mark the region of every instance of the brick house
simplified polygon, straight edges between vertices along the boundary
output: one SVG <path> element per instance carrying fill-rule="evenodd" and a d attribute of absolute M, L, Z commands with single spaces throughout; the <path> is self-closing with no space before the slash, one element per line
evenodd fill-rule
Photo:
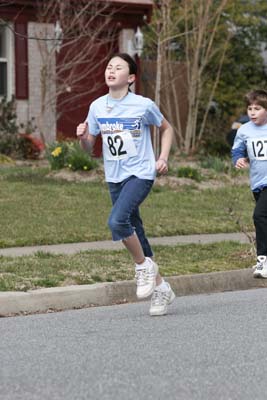
<path fill-rule="evenodd" d="M 41 100 L 42 95 L 41 86 L 41 73 L 42 57 L 36 36 L 36 32 L 45 31 L 49 37 L 56 37 L 58 27 L 54 18 L 44 22 L 39 20 L 37 14 L 37 3 L 45 0 L 1 0 L 0 5 L 0 98 L 6 96 L 9 100 L 13 94 L 16 100 L 18 122 L 25 123 L 33 118 L 37 120 L 40 116 Z M 153 0 L 99 0 L 97 1 L 111 8 L 106 9 L 107 14 L 111 10 L 112 20 L 116 29 L 116 34 L 112 43 L 112 51 L 130 52 L 132 40 L 137 29 L 150 20 L 153 6 Z M 58 101 L 52 106 L 47 106 L 42 116 L 46 142 L 50 142 L 56 139 L 60 132 L 60 137 L 71 137 L 75 135 L 76 124 L 85 118 L 89 103 L 100 95 L 104 94 L 106 90 L 103 83 L 94 93 L 87 94 L 86 101 L 77 104 L 71 112 L 64 109 Z M 55 52 L 53 62 L 54 71 L 62 62 L 64 54 Z M 107 49 L 102 47 L 98 56 L 105 60 L 107 54 Z M 56 93 L 56 81 L 49 83 L 49 92 Z M 64 99 L 72 97 L 71 88 L 64 93 Z M 103 76 L 104 67 L 98 69 L 99 76 Z M 87 77 L 83 84 L 90 86 L 91 84 Z M 138 80 L 135 88 L 138 93 L 140 83 Z"/>

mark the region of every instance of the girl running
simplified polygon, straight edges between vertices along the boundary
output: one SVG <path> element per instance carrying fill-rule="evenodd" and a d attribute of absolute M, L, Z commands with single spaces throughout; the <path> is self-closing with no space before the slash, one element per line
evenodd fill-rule
<path fill-rule="evenodd" d="M 131 92 L 129 87 L 135 82 L 137 71 L 137 64 L 128 54 L 122 53 L 113 56 L 109 61 L 105 71 L 105 82 L 109 89 L 108 94 L 98 98 L 90 106 L 86 121 L 78 125 L 76 133 L 84 150 L 90 151 L 95 143 L 96 136 L 101 133 L 102 137 L 105 178 L 108 185 L 113 206 L 109 217 L 108 224 L 114 241 L 121 240 L 130 253 L 135 263 L 135 275 L 137 287 L 137 298 L 142 299 L 152 295 L 150 309 L 150 316 L 167 314 L 167 306 L 174 300 L 175 295 L 168 283 L 160 276 L 158 266 L 153 260 L 153 253 L 146 236 L 138 208 L 150 192 L 157 173 L 164 174 L 168 172 L 168 159 L 173 137 L 172 127 L 164 117 L 155 103 L 149 99 Z M 151 139 L 150 128 L 151 124 L 159 127 L 161 138 L 161 150 L 159 158 L 155 160 Z"/>

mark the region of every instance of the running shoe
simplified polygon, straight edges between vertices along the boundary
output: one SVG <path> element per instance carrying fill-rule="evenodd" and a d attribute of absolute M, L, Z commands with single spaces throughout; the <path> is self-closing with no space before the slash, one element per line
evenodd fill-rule
<path fill-rule="evenodd" d="M 167 284 L 169 289 L 165 290 L 159 289 L 156 288 L 151 299 L 151 303 L 150 310 L 149 312 L 151 316 L 158 316 L 165 315 L 167 312 L 167 306 L 173 302 L 175 298 L 175 295 L 169 284 Z"/>
<path fill-rule="evenodd" d="M 147 256 L 144 268 L 140 269 L 137 268 L 135 273 L 135 277 L 137 286 L 137 289 L 136 294 L 139 299 L 145 298 L 151 295 L 153 292 L 155 288 L 156 284 L 156 277 L 158 273 L 158 265 L 149 258 Z"/>

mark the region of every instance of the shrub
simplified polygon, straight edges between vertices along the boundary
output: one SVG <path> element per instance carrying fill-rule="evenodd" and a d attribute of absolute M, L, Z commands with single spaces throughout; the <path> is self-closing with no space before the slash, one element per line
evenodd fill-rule
<path fill-rule="evenodd" d="M 74 171 L 78 170 L 82 170 L 86 171 L 95 168 L 98 164 L 96 160 L 92 159 L 90 155 L 80 148 L 79 142 L 54 142 L 47 147 L 46 155 L 51 167 L 51 169 L 55 170 L 57 169 L 68 168 Z"/>
<path fill-rule="evenodd" d="M 78 142 L 73 142 L 69 145 L 68 152 L 68 158 L 67 156 L 68 163 L 68 167 L 73 170 L 89 170 L 94 169 L 98 165 L 97 161 L 91 158 L 89 154 L 84 151 L 80 146 Z"/>
<path fill-rule="evenodd" d="M 24 159 L 37 159 L 39 158 L 41 153 L 44 151 L 45 147 L 42 141 L 39 139 L 35 137 L 30 134 L 25 133 L 23 134 L 19 134 L 19 139 L 18 141 L 19 145 L 18 152 L 20 157 Z"/>
<path fill-rule="evenodd" d="M 219 156 L 225 156 L 230 154 L 231 149 L 229 145 L 224 138 L 208 138 L 203 141 L 200 151 L 200 152 L 206 155 Z"/>
<path fill-rule="evenodd" d="M 0 102 L 0 117 L 1 115 L 0 122 L 0 153 L 10 156 L 10 155 L 16 154 L 19 146 L 18 139 L 18 132 L 19 128 L 17 124 L 17 117 L 15 111 L 15 98 L 14 97 L 9 101 L 4 97 Z"/>
<path fill-rule="evenodd" d="M 35 159 L 39 158 L 40 154 L 44 149 L 44 144 L 37 138 L 32 135 L 36 128 L 33 124 L 33 118 L 25 124 L 27 125 L 21 124 L 19 128 L 17 124 L 17 116 L 15 110 L 15 98 L 13 97 L 9 102 L 6 98 L 2 99 L 0 103 L 0 153 L 16 158 L 29 159 Z M 23 129 L 24 133 L 23 134 L 19 133 L 19 129 Z"/>
<path fill-rule="evenodd" d="M 201 161 L 201 167 L 207 169 L 212 169 L 219 173 L 221 172 L 226 173 L 229 171 L 229 167 L 225 161 L 218 157 L 210 155 Z"/>
<path fill-rule="evenodd" d="M 177 172 L 177 176 L 180 177 L 182 177 L 189 178 L 198 182 L 200 182 L 202 179 L 202 177 L 198 169 L 188 166 L 184 167 L 180 167 Z"/>
<path fill-rule="evenodd" d="M 3 134 L 1 133 L 17 134 L 19 128 L 17 124 L 17 119 L 15 103 L 15 97 L 13 96 L 9 102 L 5 97 L 1 99 L 0 104 L 0 113 L 1 117 L 0 122 L 0 133 Z"/>
<path fill-rule="evenodd" d="M 37 159 L 39 158 L 41 153 L 45 150 L 45 146 L 41 139 L 40 139 L 33 135 L 33 134 L 36 130 L 37 126 L 34 123 L 34 117 L 30 120 L 26 122 L 28 123 L 24 124 L 20 124 L 20 128 L 23 133 L 19 133 L 19 156 L 24 159 Z"/>
<path fill-rule="evenodd" d="M 53 142 L 47 146 L 46 153 L 46 157 L 48 160 L 50 164 L 52 170 L 56 170 L 61 169 L 67 166 L 67 162 L 68 146 L 66 142 Z"/>
<path fill-rule="evenodd" d="M 5 155 L 0 153 L 0 164 L 13 164 L 14 162 L 11 158 Z"/>

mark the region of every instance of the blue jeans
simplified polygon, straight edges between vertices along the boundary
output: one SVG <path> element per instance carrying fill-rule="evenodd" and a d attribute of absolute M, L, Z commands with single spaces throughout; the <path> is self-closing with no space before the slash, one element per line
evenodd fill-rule
<path fill-rule="evenodd" d="M 131 176 L 124 181 L 117 183 L 108 182 L 110 194 L 113 205 L 108 222 L 109 227 L 112 233 L 112 239 L 115 241 L 126 239 L 131 236 L 136 232 L 144 252 L 144 255 L 148 257 L 152 257 L 153 253 L 145 234 L 141 217 L 140 218 L 139 207 L 149 193 L 155 181 L 151 180 L 140 179 L 134 176 Z"/>

